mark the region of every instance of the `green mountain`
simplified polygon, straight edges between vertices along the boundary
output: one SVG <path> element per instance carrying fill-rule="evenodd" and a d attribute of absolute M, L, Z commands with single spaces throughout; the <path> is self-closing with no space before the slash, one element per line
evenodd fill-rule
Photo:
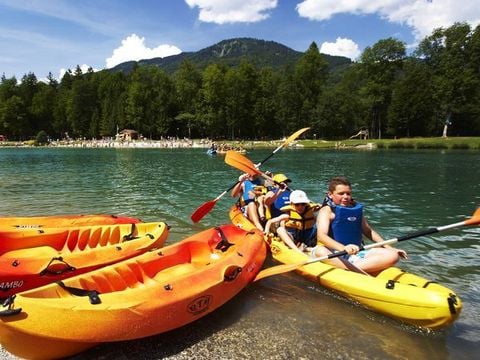
<path fill-rule="evenodd" d="M 279 43 L 272 41 L 268 41 L 250 38 L 233 38 L 235 39 L 224 40 L 214 45 L 195 52 L 186 52 L 176 55 L 160 58 L 154 58 L 146 60 L 124 62 L 110 69 L 110 71 L 120 71 L 128 73 L 132 70 L 135 65 L 141 66 L 150 65 L 155 65 L 170 74 L 177 70 L 182 61 L 187 60 L 202 70 L 210 64 L 215 63 L 221 63 L 231 67 L 235 67 L 239 65 L 242 59 L 246 59 L 250 63 L 259 68 L 270 66 L 274 69 L 280 69 L 287 65 L 295 63 L 303 54 Z M 331 69 L 342 68 L 351 64 L 351 60 L 345 57 L 322 54 L 328 63 Z"/>

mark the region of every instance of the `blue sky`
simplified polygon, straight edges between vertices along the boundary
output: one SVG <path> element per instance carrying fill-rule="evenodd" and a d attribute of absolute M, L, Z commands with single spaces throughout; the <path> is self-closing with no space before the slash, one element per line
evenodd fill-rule
<path fill-rule="evenodd" d="M 225 39 L 237 37 L 250 37 L 278 42 L 298 51 L 305 51 L 314 40 L 322 53 L 346 56 L 355 60 L 367 46 L 371 46 L 381 39 L 393 37 L 404 42 L 411 49 L 435 28 L 451 26 L 455 22 L 469 22 L 473 28 L 480 23 L 480 7 L 477 0 L 348 0 L 0 0 L 0 74 L 20 80 L 23 75 L 32 72 L 41 80 L 50 72 L 58 79 L 67 68 L 74 69 L 78 64 L 84 69 L 89 66 L 97 70 L 108 68 L 125 61 L 167 56 L 186 51 L 197 51 Z"/>

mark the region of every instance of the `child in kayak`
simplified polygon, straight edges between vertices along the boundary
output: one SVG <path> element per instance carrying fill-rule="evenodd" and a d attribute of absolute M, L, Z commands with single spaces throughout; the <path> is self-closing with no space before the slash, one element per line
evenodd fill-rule
<path fill-rule="evenodd" d="M 265 228 L 264 233 L 268 235 L 273 224 L 280 224 L 276 231 L 277 234 L 287 246 L 296 251 L 303 253 L 304 249 L 315 246 L 317 233 L 316 224 L 316 216 L 315 212 L 321 207 L 311 202 L 304 191 L 299 190 L 295 190 L 291 192 L 289 199 L 290 204 L 281 208 L 282 214 L 267 221 Z"/>
<path fill-rule="evenodd" d="M 244 216 L 254 223 L 254 224 L 259 230 L 263 231 L 263 226 L 260 221 L 256 199 L 257 195 L 255 191 L 256 187 L 263 186 L 263 181 L 261 177 L 257 175 L 251 176 L 248 174 L 243 174 L 239 177 L 238 182 L 232 190 L 231 195 L 233 197 L 238 197 L 238 202 Z"/>
<path fill-rule="evenodd" d="M 359 251 L 362 244 L 362 235 L 375 242 L 385 241 L 369 224 L 363 213 L 363 205 L 354 201 L 352 197 L 351 185 L 348 179 L 344 177 L 335 177 L 330 180 L 327 195 L 317 218 L 317 239 L 318 245 L 312 249 L 312 256 L 321 257 L 329 254 L 333 251 L 341 251 L 345 250 L 348 254 L 345 259 L 358 268 L 369 273 L 375 273 L 394 265 L 401 258 L 407 259 L 407 255 L 404 250 L 396 249 L 388 245 L 368 250 Z M 331 259 L 330 262 L 336 266 L 343 268 L 348 268 L 340 259 Z"/>

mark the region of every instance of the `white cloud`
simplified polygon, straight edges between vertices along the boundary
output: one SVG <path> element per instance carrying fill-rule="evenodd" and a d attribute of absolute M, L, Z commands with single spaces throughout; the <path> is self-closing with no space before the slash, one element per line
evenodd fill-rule
<path fill-rule="evenodd" d="M 338 37 L 334 43 L 330 42 L 323 42 L 320 48 L 320 52 L 325 54 L 337 56 L 344 56 L 354 60 L 360 55 L 360 51 L 358 46 L 355 42 L 350 39 Z"/>
<path fill-rule="evenodd" d="M 278 1 L 276 0 L 231 0 L 227 1 L 223 0 L 184 0 L 190 8 L 198 7 L 200 9 L 199 20 L 205 22 L 220 24 L 242 22 L 257 22 L 265 19 L 269 17 L 267 11 L 276 8 Z"/>
<path fill-rule="evenodd" d="M 149 59 L 157 57 L 164 57 L 181 53 L 182 51 L 178 48 L 176 46 L 163 44 L 153 48 L 148 48 L 145 44 L 145 38 L 137 36 L 135 33 L 122 40 L 122 45 L 114 50 L 112 56 L 106 59 L 106 67 L 110 68 L 123 62 L 130 61 L 136 61 L 145 59 Z"/>
<path fill-rule="evenodd" d="M 473 27 L 477 26 L 480 22 L 480 6 L 478 6 L 478 0 L 466 0 L 459 2 L 456 0 L 325 0 L 321 1 L 315 0 L 305 0 L 298 4 L 296 8 L 300 16 L 313 20 L 327 20 L 337 14 L 343 13 L 360 14 L 377 14 L 382 18 L 392 23 L 405 24 L 411 27 L 417 40 L 423 39 L 426 36 L 430 35 L 435 28 L 452 26 L 455 22 L 467 22 Z"/>

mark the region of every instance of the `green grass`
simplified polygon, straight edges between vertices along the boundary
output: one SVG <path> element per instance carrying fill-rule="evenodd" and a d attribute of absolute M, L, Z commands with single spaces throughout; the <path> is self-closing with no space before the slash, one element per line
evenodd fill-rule
<path fill-rule="evenodd" d="M 380 149 L 449 149 L 472 150 L 480 150 L 480 137 L 453 137 L 451 138 L 412 138 L 390 139 L 349 140 L 339 141 L 305 140 L 301 140 L 297 143 L 302 144 L 304 148 L 361 148 L 370 143 Z"/>

